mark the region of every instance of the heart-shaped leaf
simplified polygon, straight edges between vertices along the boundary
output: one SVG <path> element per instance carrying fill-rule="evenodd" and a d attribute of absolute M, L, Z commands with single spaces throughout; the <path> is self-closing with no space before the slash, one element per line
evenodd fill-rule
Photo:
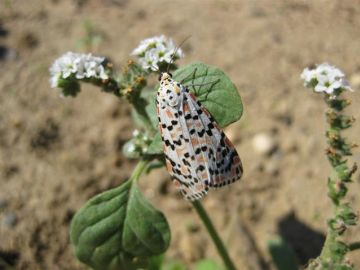
<path fill-rule="evenodd" d="M 164 215 L 152 206 L 142 195 L 137 186 L 136 181 L 129 180 L 119 187 L 109 190 L 94 197 L 85 204 L 74 217 L 71 224 L 71 240 L 75 248 L 75 252 L 78 259 L 91 267 L 95 269 L 131 269 L 135 261 L 139 262 L 150 256 L 158 255 L 164 252 L 168 247 L 170 240 L 170 232 L 168 224 Z"/>
<path fill-rule="evenodd" d="M 157 130 L 158 126 L 158 120 L 156 112 L 155 96 L 154 92 L 148 89 L 144 89 L 141 93 L 139 99 L 135 102 L 139 103 L 135 105 L 139 108 L 140 112 L 138 112 L 134 109 L 132 110 L 132 114 L 135 124 L 140 127 L 145 128 L 146 131 L 150 127 L 146 126 L 147 124 L 147 119 L 144 119 L 144 114 L 148 115 L 150 119 L 149 119 L 153 129 Z"/>
<path fill-rule="evenodd" d="M 149 146 L 147 150 L 146 154 L 153 155 L 159 154 L 163 153 L 163 145 L 160 133 L 158 132 L 155 136 L 153 140 Z"/>
<path fill-rule="evenodd" d="M 240 119 L 243 111 L 243 107 L 241 99 L 236 87 L 225 73 L 218 68 L 200 63 L 192 63 L 181 68 L 175 71 L 173 75 L 174 80 L 180 82 L 189 88 L 212 115 L 220 126 L 224 127 Z"/>

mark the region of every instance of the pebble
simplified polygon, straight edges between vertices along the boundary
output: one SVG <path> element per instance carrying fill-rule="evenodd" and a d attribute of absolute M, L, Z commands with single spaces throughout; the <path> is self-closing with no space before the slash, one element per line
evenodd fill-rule
<path fill-rule="evenodd" d="M 2 199 L 0 199 L 0 210 L 1 210 L 6 208 L 8 204 L 6 200 Z"/>
<path fill-rule="evenodd" d="M 258 153 L 263 155 L 270 154 L 276 147 L 276 145 L 273 139 L 266 133 L 257 133 L 253 138 L 252 142 L 254 150 Z"/>
<path fill-rule="evenodd" d="M 17 217 L 16 217 L 15 213 L 9 212 L 4 215 L 3 221 L 4 225 L 5 225 L 10 228 L 16 225 L 17 221 Z"/>

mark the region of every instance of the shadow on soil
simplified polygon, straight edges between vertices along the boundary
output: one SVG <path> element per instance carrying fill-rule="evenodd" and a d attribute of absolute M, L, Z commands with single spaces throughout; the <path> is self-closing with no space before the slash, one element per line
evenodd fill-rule
<path fill-rule="evenodd" d="M 282 237 L 291 247 L 295 253 L 297 257 L 300 264 L 303 265 L 307 263 L 311 258 L 316 258 L 320 253 L 325 240 L 325 235 L 320 232 L 314 230 L 299 220 L 296 216 L 294 212 L 290 212 L 290 213 L 283 217 L 278 224 L 278 232 Z"/>

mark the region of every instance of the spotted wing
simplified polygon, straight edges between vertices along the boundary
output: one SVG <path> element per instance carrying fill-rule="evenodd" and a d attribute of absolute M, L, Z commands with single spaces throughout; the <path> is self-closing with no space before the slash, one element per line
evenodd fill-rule
<path fill-rule="evenodd" d="M 184 118 L 183 105 L 184 91 L 181 91 L 179 95 L 180 103 L 176 106 L 171 106 L 164 100 L 158 96 L 157 100 L 157 104 L 160 132 L 162 137 L 166 162 L 166 166 L 168 171 L 172 177 L 175 184 L 187 200 L 197 200 L 204 196 L 208 192 L 208 187 L 204 182 L 199 180 L 196 170 L 196 164 L 189 133 Z"/>
<path fill-rule="evenodd" d="M 186 199 L 191 200 L 195 200 L 199 199 L 205 195 L 210 187 L 214 188 L 221 187 L 236 181 L 241 177 L 243 171 L 240 159 L 235 148 L 208 112 L 194 96 L 186 89 L 181 86 L 180 101 L 177 106 L 169 106 L 165 100 L 163 101 L 158 97 L 157 102 L 160 130 L 163 142 L 167 168 L 177 186 Z"/>
<path fill-rule="evenodd" d="M 213 118 L 209 113 L 195 97 L 193 94 L 186 90 L 184 94 L 183 107 L 184 116 L 182 118 L 185 124 L 190 137 L 192 152 L 195 158 L 193 165 L 200 181 L 211 188 L 218 188 L 232 183 L 241 178 L 243 170 L 240 158 L 234 146 L 219 127 Z"/>

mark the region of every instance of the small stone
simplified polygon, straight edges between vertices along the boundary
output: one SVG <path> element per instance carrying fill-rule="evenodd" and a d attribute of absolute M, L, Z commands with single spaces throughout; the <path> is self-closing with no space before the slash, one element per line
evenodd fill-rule
<path fill-rule="evenodd" d="M 5 225 L 10 228 L 16 225 L 17 221 L 17 218 L 15 214 L 11 212 L 4 214 L 3 222 L 4 224 Z"/>
<path fill-rule="evenodd" d="M 7 207 L 8 203 L 6 200 L 2 199 L 0 199 L 0 210 L 5 209 Z"/>
<path fill-rule="evenodd" d="M 260 154 L 267 155 L 265 154 L 270 154 L 276 147 L 276 145 L 274 141 L 268 134 L 264 133 L 257 133 L 253 138 L 252 143 L 255 151 Z"/>

